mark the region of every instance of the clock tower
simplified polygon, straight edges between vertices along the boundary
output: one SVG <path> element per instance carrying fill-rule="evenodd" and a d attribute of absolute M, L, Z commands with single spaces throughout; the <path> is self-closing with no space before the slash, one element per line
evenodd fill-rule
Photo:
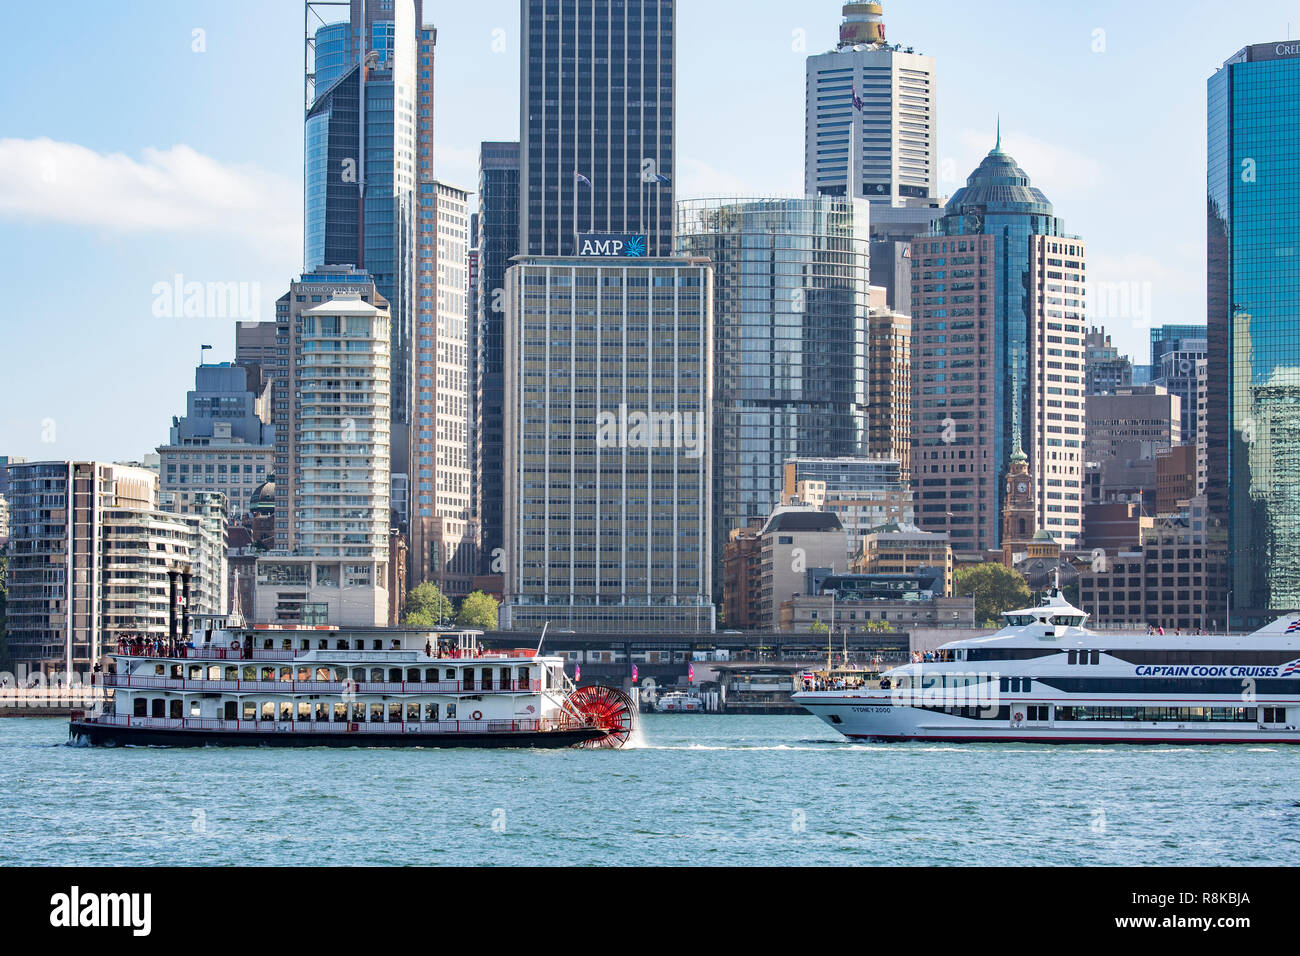
<path fill-rule="evenodd" d="M 1013 554 L 1026 554 L 1037 531 L 1037 511 L 1033 489 L 1028 468 L 1028 456 L 1018 447 L 1011 457 L 1007 474 L 1003 509 L 1001 542 L 1004 564 L 1008 567 L 1013 566 Z"/>

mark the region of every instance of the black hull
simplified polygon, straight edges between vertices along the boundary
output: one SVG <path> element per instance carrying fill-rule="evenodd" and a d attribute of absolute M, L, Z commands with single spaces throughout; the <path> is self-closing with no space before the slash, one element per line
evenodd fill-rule
<path fill-rule="evenodd" d="M 565 749 L 603 738 L 607 732 L 597 729 L 487 733 L 408 734 L 352 733 L 322 733 L 230 732 L 199 730 L 174 730 L 110 726 L 73 721 L 69 728 L 70 742 L 83 742 L 92 746 L 149 746 L 172 747 L 236 746 L 251 747 L 416 748 L 438 749 L 463 748 Z"/>

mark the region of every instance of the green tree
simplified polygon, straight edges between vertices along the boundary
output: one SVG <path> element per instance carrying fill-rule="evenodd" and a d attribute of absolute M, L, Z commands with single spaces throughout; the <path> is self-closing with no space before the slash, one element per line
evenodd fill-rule
<path fill-rule="evenodd" d="M 990 562 L 960 569 L 956 575 L 955 596 L 975 596 L 975 620 L 988 624 L 996 624 L 1002 612 L 1025 607 L 1031 602 L 1031 596 L 1027 583 L 1021 574 L 1000 564 Z"/>
<path fill-rule="evenodd" d="M 497 629 L 498 624 L 498 614 L 499 602 L 491 596 L 481 591 L 474 591 L 462 601 L 456 620 L 460 626 L 488 631 Z"/>
<path fill-rule="evenodd" d="M 418 629 L 430 629 L 454 621 L 454 609 L 451 601 L 430 581 L 418 585 L 408 592 L 406 609 L 402 619 L 403 626 Z"/>
<path fill-rule="evenodd" d="M 814 621 L 809 630 L 813 633 L 823 634 L 824 633 L 828 633 L 829 628 L 823 621 Z"/>

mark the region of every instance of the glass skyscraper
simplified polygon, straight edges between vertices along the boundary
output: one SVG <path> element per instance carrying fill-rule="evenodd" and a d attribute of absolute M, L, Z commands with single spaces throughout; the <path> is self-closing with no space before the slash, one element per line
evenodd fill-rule
<path fill-rule="evenodd" d="M 1249 627 L 1268 619 L 1271 612 L 1300 608 L 1300 164 L 1296 157 L 1300 133 L 1300 43 L 1284 42 L 1250 45 L 1231 57 L 1208 81 L 1208 280 L 1207 331 L 1209 362 L 1207 413 L 1210 506 L 1227 524 L 1231 563 L 1231 613 L 1232 621 Z"/>
<path fill-rule="evenodd" d="M 519 199 L 520 147 L 518 142 L 486 142 L 481 145 L 479 192 L 479 268 L 477 309 L 480 403 L 478 452 L 481 505 L 481 549 L 484 573 L 500 573 L 500 567 L 493 568 L 495 553 L 502 547 L 503 497 L 504 493 L 502 469 L 503 444 L 505 276 L 511 258 L 519 253 Z"/>
<path fill-rule="evenodd" d="M 392 361 L 393 471 L 409 472 L 409 438 L 413 389 L 412 354 L 416 285 L 416 86 L 417 30 L 423 0 L 392 0 L 371 4 L 352 0 L 349 21 L 322 25 L 309 37 L 306 85 L 304 231 L 304 272 L 327 266 L 351 265 L 367 270 L 392 309 Z"/>
<path fill-rule="evenodd" d="M 648 235 L 648 257 L 671 255 L 674 212 L 675 120 L 674 116 L 675 0 L 522 0 L 521 123 L 523 166 L 521 178 L 521 254 L 540 256 L 574 255 L 576 233 L 632 233 Z"/>
<path fill-rule="evenodd" d="M 713 539 L 714 581 L 721 587 L 722 552 L 731 530 L 745 527 L 751 518 L 766 518 L 781 501 L 784 461 L 798 457 L 839 457 L 866 453 L 869 245 L 867 200 L 822 198 L 685 201 L 679 205 L 678 252 L 684 256 L 709 258 L 714 264 L 714 398 Z"/>

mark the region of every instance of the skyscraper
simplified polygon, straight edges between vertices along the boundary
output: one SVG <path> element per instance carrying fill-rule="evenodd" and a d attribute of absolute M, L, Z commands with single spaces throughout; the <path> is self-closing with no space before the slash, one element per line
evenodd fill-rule
<path fill-rule="evenodd" d="M 471 304 L 477 315 L 479 351 L 479 392 L 478 436 L 481 549 L 481 571 L 488 574 L 501 574 L 503 482 L 502 467 L 503 449 L 505 275 L 511 258 L 519 253 L 520 203 L 520 145 L 516 142 L 486 142 L 481 145 L 479 191 L 479 273 L 477 302 Z"/>
<path fill-rule="evenodd" d="M 388 306 L 365 271 L 337 267 L 303 275 L 277 303 L 278 337 L 286 340 L 292 358 L 284 383 L 276 382 L 276 405 L 285 396 L 276 424 L 276 554 L 258 562 L 256 615 L 263 620 L 284 623 L 384 626 L 388 619 L 390 381 L 390 335 Z"/>
<path fill-rule="evenodd" d="M 647 256 L 671 256 L 674 213 L 672 179 L 675 168 L 675 0 L 522 0 L 521 115 L 521 253 L 534 256 L 575 255 L 577 233 L 638 234 L 647 236 Z"/>
<path fill-rule="evenodd" d="M 881 3 L 845 3 L 839 41 L 835 50 L 807 57 L 806 68 L 805 196 L 863 197 L 871 202 L 871 283 L 885 289 L 887 306 L 904 315 L 912 315 L 911 292 L 910 241 L 927 232 L 942 209 L 938 194 L 938 175 L 936 66 L 934 58 L 886 42 Z"/>
<path fill-rule="evenodd" d="M 711 260 L 714 268 L 714 386 L 713 553 L 715 583 L 721 587 L 723 551 L 732 531 L 769 515 L 782 501 L 782 465 L 788 458 L 848 456 L 867 452 L 868 280 L 867 202 L 818 197 L 801 199 L 702 200 L 679 203 L 678 249 L 681 254 Z"/>
<path fill-rule="evenodd" d="M 1208 276 L 1207 327 L 1208 346 L 1207 429 L 1210 465 L 1207 489 L 1212 516 L 1227 521 L 1231 568 L 1231 618 L 1250 627 L 1270 619 L 1270 612 L 1300 608 L 1300 333 L 1300 258 L 1300 165 L 1296 161 L 1296 144 L 1300 137 L 1300 42 L 1254 44 L 1235 53 L 1208 81 Z M 1226 458 L 1227 468 L 1214 467 Z"/>
<path fill-rule="evenodd" d="M 917 522 L 928 530 L 949 532 L 956 550 L 977 551 L 998 549 L 1005 476 L 1013 452 L 1026 453 L 1040 527 L 1062 545 L 1070 545 L 1081 535 L 1084 417 L 1084 291 L 1086 263 L 1084 242 L 1066 234 L 1049 201 L 1001 147 L 1000 140 L 947 205 L 933 235 L 913 241 L 913 487 L 917 490 Z"/>
<path fill-rule="evenodd" d="M 572 630 L 706 631 L 712 629 L 709 464 L 711 411 L 712 271 L 705 260 L 669 257 L 673 248 L 674 0 L 523 0 L 520 252 L 507 274 L 504 379 L 505 593 L 502 626 L 537 628 L 547 621 Z"/>
<path fill-rule="evenodd" d="M 418 36 L 423 0 L 351 0 L 349 21 L 321 25 L 306 37 L 305 122 L 304 272 L 345 263 L 368 271 L 392 311 L 392 456 L 394 472 L 408 474 L 414 371 L 412 364 L 416 302 L 417 141 L 416 100 L 432 114 L 431 95 L 417 93 L 417 45 L 433 41 Z M 308 28 L 312 27 L 318 4 L 307 2 Z"/>

